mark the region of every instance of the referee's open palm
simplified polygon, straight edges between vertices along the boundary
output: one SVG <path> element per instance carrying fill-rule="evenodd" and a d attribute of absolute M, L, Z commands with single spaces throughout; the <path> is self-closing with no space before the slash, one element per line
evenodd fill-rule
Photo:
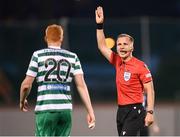
<path fill-rule="evenodd" d="M 99 24 L 99 23 L 103 23 L 104 19 L 103 8 L 99 6 L 99 8 L 98 6 L 95 12 L 96 16 L 96 23 Z"/>

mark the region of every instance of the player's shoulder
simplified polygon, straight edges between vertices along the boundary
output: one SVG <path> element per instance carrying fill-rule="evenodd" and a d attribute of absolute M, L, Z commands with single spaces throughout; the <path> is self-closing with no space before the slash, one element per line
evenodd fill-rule
<path fill-rule="evenodd" d="M 37 54 L 42 53 L 44 52 L 45 48 L 43 49 L 35 50 L 33 54 Z"/>
<path fill-rule="evenodd" d="M 65 49 L 61 49 L 61 51 L 62 53 L 71 55 L 76 57 L 77 55 L 77 54 L 71 51 Z"/>

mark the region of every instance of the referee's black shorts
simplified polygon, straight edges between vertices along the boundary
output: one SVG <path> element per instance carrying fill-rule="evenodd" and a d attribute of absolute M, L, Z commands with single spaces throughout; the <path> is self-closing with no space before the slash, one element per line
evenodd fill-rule
<path fill-rule="evenodd" d="M 139 132 L 141 128 L 143 128 L 145 124 L 144 120 L 145 118 L 146 112 L 144 108 L 141 103 L 137 104 L 123 105 L 120 105 L 118 106 L 117 117 L 116 119 L 118 132 L 119 136 L 134 136 L 138 135 L 138 131 Z"/>

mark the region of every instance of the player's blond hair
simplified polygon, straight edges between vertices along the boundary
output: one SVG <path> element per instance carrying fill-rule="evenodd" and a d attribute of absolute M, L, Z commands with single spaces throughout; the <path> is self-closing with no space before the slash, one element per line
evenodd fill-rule
<path fill-rule="evenodd" d="M 52 24 L 53 25 L 49 25 L 46 29 L 45 34 L 45 41 L 47 42 L 48 41 L 53 42 L 57 42 L 61 40 L 63 36 L 62 37 L 63 33 L 63 30 L 61 26 L 60 25 Z"/>

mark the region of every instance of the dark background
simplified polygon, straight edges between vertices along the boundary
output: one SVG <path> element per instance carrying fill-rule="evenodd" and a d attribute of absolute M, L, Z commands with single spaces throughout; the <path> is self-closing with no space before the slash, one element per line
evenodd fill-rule
<path fill-rule="evenodd" d="M 180 15 L 180 1 L 178 0 L 167 1 L 157 0 L 141 0 L 135 1 L 129 0 L 123 1 L 125 0 L 110 0 L 112 1 L 106 0 L 43 0 L 26 0 L 28 1 L 20 0 L 1 0 L 0 9 L 0 19 L 3 20 L 12 20 L 10 19 L 16 20 L 43 19 L 58 19 L 62 17 L 70 17 L 74 18 L 81 17 L 94 17 L 94 10 L 97 5 L 100 5 L 104 7 L 107 12 L 105 17 L 110 17 L 117 18 L 121 17 L 138 16 L 142 16 L 146 15 L 147 16 L 170 17 L 179 17 Z"/>
<path fill-rule="evenodd" d="M 85 78 L 93 101 L 116 101 L 115 72 L 113 68 L 104 58 L 99 52 L 97 48 L 95 30 L 96 30 L 96 26 L 94 18 L 94 11 L 97 6 L 100 5 L 104 7 L 105 17 L 105 34 L 115 39 L 120 32 L 131 34 L 135 39 L 135 48 L 134 55 L 140 59 L 142 59 L 142 48 L 141 20 L 145 17 L 149 22 L 149 33 L 151 53 L 150 51 L 151 59 L 148 65 L 153 75 L 157 101 L 176 101 L 179 97 L 179 91 L 180 49 L 180 22 L 179 18 L 180 14 L 180 0 L 174 0 L 170 1 L 140 0 L 136 1 L 128 0 L 124 1 L 120 0 L 56 0 L 31 0 L 27 1 L 21 0 L 2 0 L 0 3 L 0 69 L 7 78 L 2 77 L 0 81 L 1 87 L 0 101 L 1 105 L 8 104 L 7 102 L 16 102 L 18 105 L 19 97 L 19 91 L 20 85 L 25 76 L 26 71 L 33 51 L 46 47 L 46 43 L 44 41 L 44 31 L 47 25 L 54 23 L 60 24 L 64 18 L 69 22 L 66 25 L 67 29 L 65 33 L 68 37 L 68 45 L 66 42 L 65 46 L 72 51 L 77 53 L 81 61 L 85 74 Z M 36 83 L 30 96 L 30 100 L 35 100 L 36 96 Z M 74 92 L 75 100 L 79 101 L 78 95 Z M 7 84 L 7 87 L 3 87 L 5 80 Z"/>

